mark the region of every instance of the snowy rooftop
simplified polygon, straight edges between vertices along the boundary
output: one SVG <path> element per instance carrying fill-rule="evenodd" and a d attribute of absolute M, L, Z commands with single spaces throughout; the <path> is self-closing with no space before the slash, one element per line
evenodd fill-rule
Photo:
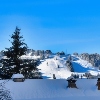
<path fill-rule="evenodd" d="M 23 78 L 25 77 L 21 74 L 14 74 L 13 73 L 12 78 Z"/>
<path fill-rule="evenodd" d="M 52 80 L 44 79 L 27 79 L 23 82 L 14 82 L 10 80 L 11 81 L 9 81 L 5 84 L 6 88 L 10 90 L 12 98 L 14 99 L 12 100 L 74 100 L 72 99 L 77 100 L 77 99 L 84 100 L 90 100 L 88 99 L 95 100 L 100 100 L 100 90 L 98 90 L 96 85 L 97 81 L 97 79 L 78 79 L 76 83 L 76 84 L 78 88 L 79 89 L 73 88 L 66 88 L 68 84 L 66 80 L 64 79 L 55 79 L 57 80 L 50 79 Z M 5 80 L 0 80 L 0 84 L 3 81 Z"/>
<path fill-rule="evenodd" d="M 67 80 L 74 79 L 76 79 L 72 76 L 71 76 L 67 78 Z"/>

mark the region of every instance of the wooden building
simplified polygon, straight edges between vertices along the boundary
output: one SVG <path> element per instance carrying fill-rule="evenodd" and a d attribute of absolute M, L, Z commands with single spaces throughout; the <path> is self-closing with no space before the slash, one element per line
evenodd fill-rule
<path fill-rule="evenodd" d="M 98 78 L 96 86 L 97 85 L 98 86 L 98 90 L 100 90 L 100 78 Z"/>
<path fill-rule="evenodd" d="M 24 76 L 22 75 L 24 74 L 13 74 L 12 77 L 13 81 L 16 82 L 24 82 L 25 80 Z"/>
<path fill-rule="evenodd" d="M 73 88 L 77 88 L 76 83 L 77 79 L 76 81 L 73 77 L 71 77 L 67 79 L 68 83 L 68 86 L 66 87 Z"/>

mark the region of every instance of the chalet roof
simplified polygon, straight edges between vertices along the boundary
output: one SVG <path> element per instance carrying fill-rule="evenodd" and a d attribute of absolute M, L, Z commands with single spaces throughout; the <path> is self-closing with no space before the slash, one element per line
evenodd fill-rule
<path fill-rule="evenodd" d="M 12 78 L 24 78 L 23 74 L 14 74 L 13 73 Z"/>
<path fill-rule="evenodd" d="M 71 76 L 67 78 L 67 80 L 74 79 L 76 79 L 72 76 Z"/>

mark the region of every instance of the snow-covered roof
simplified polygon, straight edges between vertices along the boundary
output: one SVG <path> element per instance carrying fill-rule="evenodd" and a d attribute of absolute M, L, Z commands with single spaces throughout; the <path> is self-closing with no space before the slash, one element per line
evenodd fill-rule
<path fill-rule="evenodd" d="M 72 76 L 71 76 L 67 78 L 67 80 L 74 79 L 76 79 Z"/>
<path fill-rule="evenodd" d="M 26 79 L 26 81 L 24 82 L 19 83 L 21 82 L 19 82 L 17 83 L 10 80 L 5 84 L 5 87 L 10 90 L 10 95 L 11 95 L 13 100 L 79 100 L 77 99 L 84 100 L 100 100 L 100 89 L 99 91 L 96 85 L 97 81 L 97 79 L 77 79 L 77 82 L 76 82 L 78 89 L 74 88 L 75 89 L 70 88 L 66 88 L 67 84 L 68 86 L 68 82 L 65 82 L 67 81 L 62 79 L 56 80 L 47 80 L 41 79 L 43 80 L 35 79 Z M 0 83 L 4 81 L 5 80 L 0 80 Z"/>
<path fill-rule="evenodd" d="M 14 74 L 13 73 L 12 78 L 24 78 L 23 74 Z"/>

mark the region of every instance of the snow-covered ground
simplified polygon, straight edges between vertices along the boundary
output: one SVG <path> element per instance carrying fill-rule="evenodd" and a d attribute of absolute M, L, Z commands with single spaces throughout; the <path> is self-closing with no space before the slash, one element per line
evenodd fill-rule
<path fill-rule="evenodd" d="M 67 67 L 66 66 L 66 61 L 65 59 L 64 61 L 65 57 L 60 58 L 59 56 L 55 56 L 52 58 L 44 59 L 46 60 L 42 61 L 42 63 L 37 67 L 42 70 L 39 71 L 42 73 L 43 78 L 53 79 L 53 74 L 55 74 L 56 78 L 59 79 L 65 79 L 71 75 L 71 73 Z M 59 69 L 58 67 L 59 65 Z"/>
<path fill-rule="evenodd" d="M 72 64 L 75 72 L 70 72 L 66 65 L 66 63 L 68 56 L 61 56 L 63 57 L 55 55 L 51 58 L 49 58 L 41 61 L 42 63 L 37 67 L 40 69 L 40 73 L 41 72 L 44 79 L 53 79 L 53 74 L 55 74 L 56 78 L 59 79 L 65 79 L 69 77 L 69 75 L 70 77 L 72 73 L 76 74 L 80 74 L 78 75 L 80 76 L 87 72 L 91 73 L 93 75 L 98 75 L 99 71 L 100 70 L 95 69 L 88 61 L 83 60 L 78 57 L 72 56 Z M 59 65 L 59 69 L 58 67 Z"/>
<path fill-rule="evenodd" d="M 81 73 L 85 74 L 83 73 L 88 72 L 92 74 L 92 75 L 96 75 L 100 74 L 100 70 L 99 70 L 92 66 L 92 64 L 85 60 L 80 59 L 82 58 L 76 57 L 73 56 L 74 60 L 73 61 L 73 65 L 75 72 Z"/>
<path fill-rule="evenodd" d="M 29 54 L 21 56 L 21 59 L 39 59 L 40 57 L 41 56 L 37 56 L 33 55 L 35 56 L 30 56 L 31 54 L 29 52 Z"/>
<path fill-rule="evenodd" d="M 10 93 L 13 99 L 14 100 L 74 100 L 72 99 L 77 100 L 90 100 L 88 99 L 93 100 L 100 100 L 100 90 L 98 90 L 96 85 L 97 81 L 97 79 L 77 79 L 76 84 L 78 88 L 79 89 L 75 88 L 67 88 L 68 83 L 67 82 L 65 79 L 50 79 L 52 80 L 44 79 L 27 79 L 23 82 L 13 82 L 12 80 L 8 81 L 5 85 L 6 88 L 10 90 Z M 0 82 L 1 83 L 3 80 L 0 81 Z"/>
<path fill-rule="evenodd" d="M 66 79 L 70 76 L 71 76 L 72 72 L 70 72 L 66 65 L 66 61 L 68 57 L 66 56 L 61 56 L 53 55 L 52 57 L 42 60 L 41 59 L 41 64 L 37 67 L 41 70 L 38 70 L 41 72 L 44 79 L 27 79 L 23 82 L 14 82 L 11 80 L 8 81 L 5 85 L 6 89 L 9 89 L 11 95 L 13 99 L 14 100 L 74 100 L 72 99 L 76 100 L 80 99 L 81 100 L 87 100 L 91 99 L 92 100 L 97 99 L 95 100 L 100 100 L 100 90 L 98 90 L 96 85 L 97 81 L 97 79 L 85 79 L 87 78 L 81 79 L 77 79 L 76 84 L 78 88 L 79 89 L 73 88 L 67 88 L 68 83 L 67 83 Z M 80 75 L 86 72 L 90 72 L 91 74 L 96 75 L 99 73 L 99 70 L 95 69 L 91 64 L 86 61 L 83 60 L 77 57 L 73 56 L 72 64 L 75 72 L 73 73 L 80 74 Z M 33 58 L 29 55 L 27 55 L 28 58 L 30 59 L 39 58 L 37 57 L 33 57 Z M 56 78 L 57 79 L 53 79 L 53 74 L 55 74 Z M 5 80 L 0 80 L 0 83 L 4 81 Z M 23 58 L 26 57 L 26 56 L 23 56 Z"/>

